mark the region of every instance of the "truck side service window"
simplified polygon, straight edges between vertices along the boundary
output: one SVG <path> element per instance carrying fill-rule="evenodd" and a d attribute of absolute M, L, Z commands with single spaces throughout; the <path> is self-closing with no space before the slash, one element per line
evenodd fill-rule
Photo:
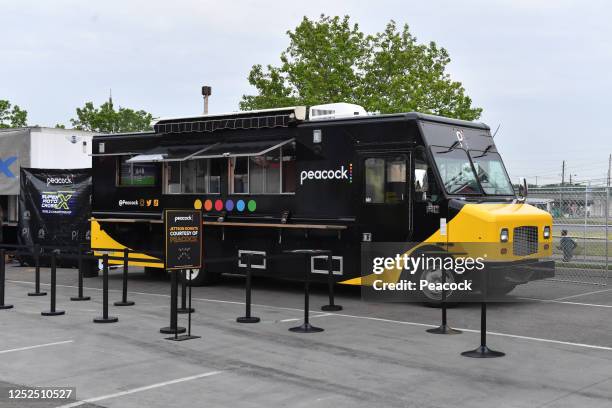
<path fill-rule="evenodd" d="M 218 194 L 220 185 L 220 177 L 222 165 L 224 159 L 195 159 L 191 160 L 170 162 L 166 163 L 166 187 L 165 192 L 168 194 Z"/>
<path fill-rule="evenodd" d="M 233 194 L 273 194 L 294 193 L 296 184 L 295 147 L 295 142 L 293 142 L 259 156 L 230 158 L 229 163 L 230 185 L 230 192 Z"/>
<path fill-rule="evenodd" d="M 118 158 L 117 175 L 117 186 L 155 186 L 157 182 L 156 177 L 156 165 L 152 163 L 129 163 L 127 162 L 132 156 L 121 156 Z"/>
<path fill-rule="evenodd" d="M 393 204 L 405 201 L 407 197 L 406 174 L 406 159 L 403 157 L 395 158 L 369 158 L 365 160 L 365 203 L 372 204 Z"/>
<path fill-rule="evenodd" d="M 233 157 L 229 159 L 230 187 L 230 192 L 233 194 L 249 194 L 249 157 Z"/>

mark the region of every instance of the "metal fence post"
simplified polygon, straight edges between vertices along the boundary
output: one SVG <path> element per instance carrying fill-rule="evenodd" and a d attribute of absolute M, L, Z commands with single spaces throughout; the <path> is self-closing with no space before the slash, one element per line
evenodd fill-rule
<path fill-rule="evenodd" d="M 605 259 L 604 282 L 606 286 L 608 282 L 609 272 L 609 234 L 608 236 L 609 230 L 609 221 L 610 189 L 609 185 L 606 189 L 605 212 Z"/>

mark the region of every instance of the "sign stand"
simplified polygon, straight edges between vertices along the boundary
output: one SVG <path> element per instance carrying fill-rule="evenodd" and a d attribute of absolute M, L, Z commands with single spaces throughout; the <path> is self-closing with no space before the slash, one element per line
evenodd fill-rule
<path fill-rule="evenodd" d="M 171 277 L 170 316 L 170 325 L 166 327 L 160 328 L 160 333 L 167 334 L 173 334 L 184 333 L 186 329 L 177 325 L 178 314 L 177 313 L 178 287 L 177 283 L 178 279 L 178 271 L 174 271 L 170 271 Z"/>
<path fill-rule="evenodd" d="M 164 214 L 165 236 L 165 267 L 171 274 L 171 294 L 170 317 L 170 326 L 160 329 L 160 333 L 175 334 L 166 340 L 181 341 L 200 337 L 191 335 L 191 285 L 189 289 L 188 334 L 179 336 L 178 333 L 184 333 L 186 329 L 177 325 L 178 315 L 178 282 L 180 270 L 189 269 L 191 280 L 191 269 L 200 269 L 202 265 L 202 217 L 200 211 L 192 210 L 165 210 Z"/>
<path fill-rule="evenodd" d="M 188 291 L 188 317 L 187 334 L 179 336 L 175 333 L 174 337 L 167 338 L 168 340 L 179 341 L 201 338 L 201 336 L 191 335 L 191 321 L 192 323 L 191 315 L 194 309 L 192 307 L 192 288 L 189 284 Z M 189 280 L 191 280 L 193 271 L 189 269 Z"/>

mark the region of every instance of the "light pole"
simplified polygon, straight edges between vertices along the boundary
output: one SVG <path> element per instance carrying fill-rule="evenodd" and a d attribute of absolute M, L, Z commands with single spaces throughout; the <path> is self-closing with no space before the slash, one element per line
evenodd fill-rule
<path fill-rule="evenodd" d="M 203 110 L 204 115 L 207 115 L 208 113 L 208 101 L 211 94 L 211 92 L 212 88 L 209 86 L 202 86 L 202 88 L 201 89 L 204 100 L 204 112 Z"/>

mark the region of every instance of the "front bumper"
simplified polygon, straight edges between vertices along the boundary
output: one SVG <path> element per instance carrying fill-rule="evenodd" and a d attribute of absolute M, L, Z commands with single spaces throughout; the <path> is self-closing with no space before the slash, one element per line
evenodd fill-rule
<path fill-rule="evenodd" d="M 501 287 L 514 286 L 532 281 L 555 277 L 555 262 L 552 260 L 526 260 L 524 261 L 519 261 L 503 263 L 494 263 L 486 265 L 491 287 Z"/>

